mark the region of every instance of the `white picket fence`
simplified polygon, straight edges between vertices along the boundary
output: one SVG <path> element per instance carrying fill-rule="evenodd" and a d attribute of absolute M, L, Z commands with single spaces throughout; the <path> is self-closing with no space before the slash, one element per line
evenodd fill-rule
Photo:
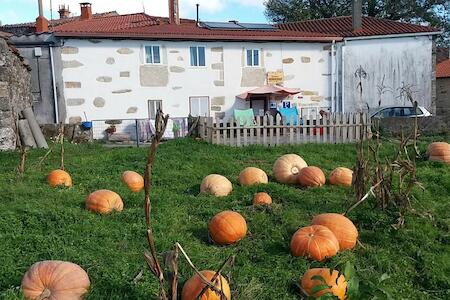
<path fill-rule="evenodd" d="M 198 125 L 200 137 L 210 143 L 240 147 L 242 146 L 255 145 L 274 146 L 292 144 L 315 143 L 350 143 L 366 139 L 371 136 L 370 125 L 370 117 L 365 113 L 334 113 L 323 117 L 319 115 L 315 116 L 302 117 L 298 116 L 295 123 L 293 117 L 289 121 L 279 116 L 275 118 L 271 116 L 255 117 L 253 124 L 244 124 L 232 117 L 226 119 L 222 119 L 210 117 L 201 117 Z"/>

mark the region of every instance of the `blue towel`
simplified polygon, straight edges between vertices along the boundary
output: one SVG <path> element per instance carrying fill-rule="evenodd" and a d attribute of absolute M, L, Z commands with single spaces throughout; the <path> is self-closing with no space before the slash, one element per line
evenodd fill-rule
<path fill-rule="evenodd" d="M 293 125 L 297 125 L 297 123 L 298 111 L 296 107 L 291 107 L 293 108 L 279 108 L 279 111 L 283 117 L 284 118 L 286 118 L 286 125 L 291 125 L 290 122 L 292 116 L 293 120 Z"/>

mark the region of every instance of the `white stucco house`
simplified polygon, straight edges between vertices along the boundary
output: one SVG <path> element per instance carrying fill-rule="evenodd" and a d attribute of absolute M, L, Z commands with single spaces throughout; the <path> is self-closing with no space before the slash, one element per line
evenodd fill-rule
<path fill-rule="evenodd" d="M 360 26 L 355 28 L 352 16 L 277 25 L 259 24 L 247 24 L 236 22 L 202 22 L 179 18 L 176 1 L 170 1 L 170 18 L 150 16 L 144 13 L 125 15 L 109 14 L 93 16 L 90 3 L 82 3 L 81 16 L 68 22 L 60 22 L 48 30 L 59 41 L 61 68 L 54 71 L 63 83 L 61 99 L 55 103 L 66 106 L 63 120 L 69 123 L 77 123 L 84 120 L 141 119 L 152 118 L 159 107 L 172 117 L 202 116 L 225 117 L 233 114 L 234 109 L 253 108 L 255 115 L 263 114 L 269 109 L 282 106 L 296 106 L 303 114 L 316 113 L 320 110 L 343 112 L 362 110 L 379 105 L 399 104 L 398 91 L 403 84 L 412 86 L 420 104 L 434 112 L 435 87 L 434 36 L 441 32 L 434 28 L 366 17 L 362 17 Z M 282 97 L 274 95 L 261 95 L 244 100 L 237 96 L 247 91 L 271 84 L 302 90 L 299 94 Z"/>

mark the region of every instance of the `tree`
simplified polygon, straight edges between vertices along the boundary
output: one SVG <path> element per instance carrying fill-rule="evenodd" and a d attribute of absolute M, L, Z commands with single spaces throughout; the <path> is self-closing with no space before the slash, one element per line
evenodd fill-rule
<path fill-rule="evenodd" d="M 440 40 L 440 44 L 450 43 L 450 0 L 444 0 L 366 0 L 363 5 L 363 12 L 365 15 L 413 23 L 418 23 L 427 22 L 432 26 L 442 28 L 445 32 L 443 36 Z M 265 3 L 266 9 L 265 13 L 268 19 L 276 23 L 282 23 L 300 21 L 304 20 L 325 18 L 348 15 L 351 15 L 352 4 L 352 0 L 267 0 Z"/>

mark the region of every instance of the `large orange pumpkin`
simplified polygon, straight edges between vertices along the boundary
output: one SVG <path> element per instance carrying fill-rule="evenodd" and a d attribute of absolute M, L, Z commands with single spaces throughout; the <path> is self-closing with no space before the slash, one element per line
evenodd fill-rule
<path fill-rule="evenodd" d="M 301 169 L 298 175 L 298 183 L 305 187 L 319 187 L 325 184 L 326 180 L 325 176 L 323 172 L 320 168 L 314 166 L 310 166 Z"/>
<path fill-rule="evenodd" d="M 225 177 L 221 175 L 215 174 L 210 174 L 203 179 L 201 184 L 200 191 L 202 193 L 204 193 L 219 197 L 227 196 L 232 190 L 232 183 Z"/>
<path fill-rule="evenodd" d="M 291 240 L 291 251 L 294 256 L 303 256 L 312 258 L 318 261 L 321 261 L 328 257 L 336 255 L 339 250 L 339 243 L 334 234 L 327 227 L 319 225 L 311 225 L 313 226 L 304 227 L 297 230 L 294 234 Z"/>
<path fill-rule="evenodd" d="M 295 184 L 297 181 L 297 177 L 299 172 L 302 168 L 307 167 L 307 163 L 299 156 L 295 154 L 288 154 L 280 157 L 274 164 L 273 169 L 273 173 L 276 179 L 279 183 L 290 184 Z"/>
<path fill-rule="evenodd" d="M 316 298 L 327 293 L 331 293 L 337 297 L 341 300 L 346 299 L 347 283 L 344 275 L 339 275 L 339 272 L 336 270 L 331 270 L 327 268 L 312 268 L 307 271 L 304 275 L 301 280 L 301 286 L 309 296 Z M 315 276 L 321 276 L 328 286 L 332 288 L 322 290 L 316 293 L 312 293 L 312 289 L 316 286 L 325 284 L 321 280 L 317 279 L 311 279 Z"/>
<path fill-rule="evenodd" d="M 353 171 L 347 168 L 343 167 L 339 167 L 335 169 L 334 169 L 330 175 L 330 179 L 329 180 L 331 185 L 336 185 L 345 186 L 349 187 L 352 186 L 353 178 Z"/>
<path fill-rule="evenodd" d="M 205 286 L 204 282 L 203 282 L 198 274 L 196 274 L 188 280 L 183 286 L 181 300 L 195 300 L 199 295 Z M 226 279 L 221 275 L 219 275 L 214 282 L 214 286 L 223 292 L 227 300 L 231 300 L 231 294 L 229 285 Z M 201 300 L 221 300 L 220 294 L 218 294 L 209 287 L 200 299 Z M 216 274 L 214 271 L 205 270 L 200 272 L 203 276 L 211 282 L 212 277 Z"/>
<path fill-rule="evenodd" d="M 443 162 L 449 164 L 450 164 L 450 145 L 449 143 L 441 142 L 433 142 L 435 143 L 431 143 L 428 147 L 427 153 L 429 157 L 429 160 L 434 161 Z"/>
<path fill-rule="evenodd" d="M 260 193 L 256 193 L 253 198 L 253 205 L 271 205 L 272 203 L 272 199 L 270 195 L 264 192 L 258 192 Z"/>
<path fill-rule="evenodd" d="M 112 191 L 104 189 L 105 190 L 98 190 L 92 193 L 86 198 L 85 202 L 86 208 L 90 210 L 101 214 L 105 214 L 109 213 L 114 210 L 119 211 L 119 212 L 123 210 L 123 203 L 121 197 L 116 193 Z"/>
<path fill-rule="evenodd" d="M 87 293 L 90 283 L 87 273 L 79 266 L 71 262 L 57 261 L 50 261 L 52 260 L 38 262 L 32 265 L 25 274 L 22 280 L 21 286 L 25 299 L 73 300 L 82 299 L 82 296 Z"/>
<path fill-rule="evenodd" d="M 126 171 L 122 173 L 122 180 L 132 192 L 137 192 L 141 191 L 144 187 L 144 179 L 141 175 L 136 172 L 132 171 Z"/>
<path fill-rule="evenodd" d="M 245 186 L 247 186 L 259 184 L 267 184 L 268 182 L 268 177 L 266 173 L 262 170 L 258 168 L 252 167 L 246 167 L 239 175 L 239 181 L 240 185 Z"/>
<path fill-rule="evenodd" d="M 340 249 L 343 250 L 348 249 L 352 249 L 356 245 L 358 236 L 358 231 L 352 221 L 346 217 L 340 214 L 334 213 L 326 213 L 315 216 L 312 221 L 312 225 L 321 225 L 325 226 L 333 232 L 339 242 Z"/>
<path fill-rule="evenodd" d="M 72 181 L 71 176 L 67 172 L 63 170 L 58 169 L 50 172 L 47 177 L 47 180 L 50 186 L 54 187 L 64 185 L 62 186 L 68 187 L 72 187 Z"/>
<path fill-rule="evenodd" d="M 247 233 L 247 225 L 245 220 L 239 213 L 231 211 L 224 211 L 215 215 L 210 221 L 208 225 L 209 233 L 211 238 L 218 244 L 223 245 L 227 245 L 235 243 L 245 237 Z"/>

